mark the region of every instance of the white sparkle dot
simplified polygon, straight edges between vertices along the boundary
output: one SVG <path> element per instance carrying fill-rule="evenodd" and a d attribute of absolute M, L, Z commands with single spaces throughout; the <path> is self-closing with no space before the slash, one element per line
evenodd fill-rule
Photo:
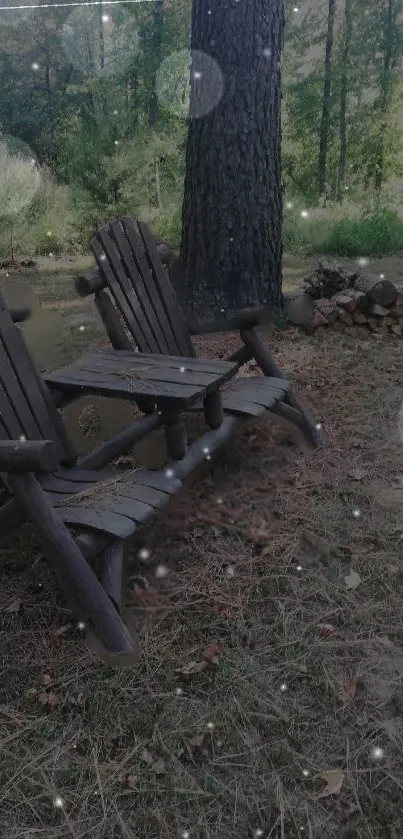
<path fill-rule="evenodd" d="M 359 518 L 361 514 L 360 510 L 356 509 L 353 512 L 353 514 L 354 518 L 358 519 Z"/>
<path fill-rule="evenodd" d="M 22 442 L 27 440 L 25 439 L 27 439 L 25 435 L 21 435 L 19 438 L 19 440 Z"/>
<path fill-rule="evenodd" d="M 186 368 L 183 366 L 182 365 L 179 369 L 180 372 L 182 373 L 186 372 Z"/>
<path fill-rule="evenodd" d="M 280 690 L 281 692 L 285 692 L 287 689 L 287 685 L 284 683 L 280 685 Z"/>
<path fill-rule="evenodd" d="M 178 696 L 182 695 L 183 691 L 181 687 L 177 687 L 175 691 L 176 695 Z"/>
<path fill-rule="evenodd" d="M 36 62 L 35 62 L 30 66 L 32 66 L 32 70 L 36 71 L 39 70 L 39 64 Z"/>
<path fill-rule="evenodd" d="M 223 503 L 223 499 L 220 497 L 218 497 L 217 500 L 217 504 L 222 505 Z M 403 537 L 403 534 L 402 535 Z"/>
<path fill-rule="evenodd" d="M 286 202 L 286 208 L 288 209 L 292 209 L 293 207 L 293 203 L 291 202 Z"/>
<path fill-rule="evenodd" d="M 103 15 L 102 16 L 102 21 L 104 22 L 108 22 L 109 20 L 109 15 L 105 14 Z"/>
<path fill-rule="evenodd" d="M 229 239 L 230 242 L 232 243 L 234 240 L 235 239 L 231 236 Z"/>
<path fill-rule="evenodd" d="M 117 140 L 114 141 L 115 146 L 117 146 L 119 143 L 119 141 Z"/>
<path fill-rule="evenodd" d="M 171 479 L 174 477 L 174 473 L 173 469 L 168 468 L 165 472 L 165 476 L 169 479 Z"/>
<path fill-rule="evenodd" d="M 293 10 L 295 13 L 299 12 L 299 8 L 298 7 L 294 7 Z"/>
<path fill-rule="evenodd" d="M 209 449 L 208 447 L 204 447 L 203 449 L 203 453 L 206 454 L 208 454 L 210 450 Z"/>
<path fill-rule="evenodd" d="M 47 236 L 50 237 L 52 236 L 52 231 L 48 230 L 47 232 Z"/>
<path fill-rule="evenodd" d="M 62 797 L 56 796 L 53 802 L 54 807 L 57 808 L 63 808 L 64 804 Z"/>
<path fill-rule="evenodd" d="M 302 772 L 302 773 L 304 777 L 308 777 L 310 773 L 309 772 L 307 769 L 304 769 Z"/>
<path fill-rule="evenodd" d="M 263 829 L 261 828 L 257 828 L 254 832 L 254 836 L 258 838 L 259 837 L 263 837 L 264 833 Z"/>
<path fill-rule="evenodd" d="M 86 625 L 85 624 L 83 621 L 79 621 L 81 622 L 78 622 L 77 627 L 79 630 L 84 630 Z"/>
<path fill-rule="evenodd" d="M 210 721 L 207 723 L 207 727 L 209 730 L 213 730 L 215 726 L 214 727 L 214 722 Z"/>
<path fill-rule="evenodd" d="M 382 278 L 383 280 L 385 276 L 382 272 L 380 275 L 381 280 Z"/>
<path fill-rule="evenodd" d="M 364 266 L 368 264 L 368 259 L 364 257 L 360 257 L 362 258 L 358 258 L 357 261 L 360 266 Z"/>
<path fill-rule="evenodd" d="M 156 413 L 158 413 L 158 416 L 162 416 L 162 411 L 160 410 Z"/>
<path fill-rule="evenodd" d="M 271 48 L 265 48 L 263 51 L 263 56 L 267 58 L 270 58 L 272 54 L 272 52 Z"/>
<path fill-rule="evenodd" d="M 372 750 L 372 755 L 374 759 L 379 760 L 377 759 L 382 759 L 384 756 L 384 750 L 380 747 L 373 747 Z"/>
<path fill-rule="evenodd" d="M 211 455 L 209 454 L 206 455 L 206 460 L 211 460 Z"/>
<path fill-rule="evenodd" d="M 51 251 L 49 254 L 49 258 L 53 258 L 53 254 Z"/>
<path fill-rule="evenodd" d="M 212 14 L 211 10 L 208 10 L 207 14 L 210 15 Z"/>
<path fill-rule="evenodd" d="M 80 325 L 79 327 L 79 331 L 81 332 L 85 331 L 85 327 L 84 325 Z"/>
<path fill-rule="evenodd" d="M 149 559 L 150 555 L 150 551 L 148 549 L 144 548 L 142 548 L 141 550 L 140 548 L 138 555 L 141 560 L 145 560 Z"/>
<path fill-rule="evenodd" d="M 235 575 L 235 570 L 233 566 L 228 566 L 226 570 L 227 576 L 230 577 L 234 577 Z"/>
<path fill-rule="evenodd" d="M 188 830 L 184 830 L 181 835 L 181 839 L 190 839 L 190 831 Z"/>
<path fill-rule="evenodd" d="M 316 430 L 320 430 L 322 429 L 322 425 L 319 421 L 315 426 Z"/>
<path fill-rule="evenodd" d="M 37 165 L 36 164 L 36 160 L 32 158 L 31 160 L 30 158 L 30 164 L 33 166 Z"/>
<path fill-rule="evenodd" d="M 100 260 L 103 261 L 107 260 L 106 259 L 106 256 L 103 252 L 100 256 Z"/>
<path fill-rule="evenodd" d="M 303 570 L 303 566 L 299 564 L 297 567 L 297 571 L 301 571 Z"/>
<path fill-rule="evenodd" d="M 302 210 L 301 213 L 301 217 L 306 218 L 308 217 L 308 211 L 304 210 Z"/>
<path fill-rule="evenodd" d="M 199 71 L 195 71 L 193 75 L 194 75 L 194 78 L 198 80 L 202 77 L 202 73 Z"/>
<path fill-rule="evenodd" d="M 155 570 L 155 574 L 157 578 L 162 578 L 168 575 L 169 570 L 167 566 L 161 564 L 157 566 Z"/>
<path fill-rule="evenodd" d="M 6 276 L 7 277 L 9 277 L 9 273 L 7 271 Z"/>
<path fill-rule="evenodd" d="M 222 307 L 220 310 L 221 313 L 224 313 L 225 311 L 224 307 L 223 309 Z"/>

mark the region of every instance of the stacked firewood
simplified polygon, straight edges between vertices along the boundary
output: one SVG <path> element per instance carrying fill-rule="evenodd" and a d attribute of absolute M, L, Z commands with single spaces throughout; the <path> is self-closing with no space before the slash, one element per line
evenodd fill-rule
<path fill-rule="evenodd" d="M 364 326 L 374 333 L 390 333 L 397 336 L 403 336 L 403 288 L 399 288 L 381 275 L 376 275 L 359 271 L 350 271 L 340 266 L 321 261 L 317 270 L 304 280 L 304 288 L 284 295 L 288 317 L 294 323 L 302 325 L 311 330 L 328 326 L 341 330 L 349 327 Z"/>

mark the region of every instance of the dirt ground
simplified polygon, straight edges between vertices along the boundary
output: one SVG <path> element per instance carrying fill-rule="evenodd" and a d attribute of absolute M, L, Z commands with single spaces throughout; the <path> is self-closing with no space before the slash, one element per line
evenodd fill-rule
<path fill-rule="evenodd" d="M 265 839 L 400 839 L 403 835 L 403 628 L 401 558 L 403 547 L 403 414 L 402 339 L 375 337 L 358 328 L 354 335 L 326 332 L 307 337 L 296 329 L 265 336 L 297 394 L 322 424 L 326 446 L 310 453 L 292 430 L 269 417 L 251 425 L 198 473 L 155 524 L 140 532 L 127 546 L 125 596 L 127 619 L 140 635 L 142 659 L 138 669 L 114 669 L 99 662 L 84 644 L 29 527 L 11 536 L 0 552 L 0 625 L 2 668 L 0 687 L 0 838 L 8 839 L 250 839 L 261 836 Z M 68 322 L 71 312 L 61 283 L 58 302 L 50 291 L 47 298 L 64 324 L 59 346 L 72 339 L 62 361 L 100 336 L 95 320 L 83 332 Z M 197 339 L 199 354 L 224 357 L 239 344 L 237 335 Z M 82 431 L 76 442 L 84 448 L 95 442 Z M 135 464 L 147 459 L 151 450 L 134 451 Z M 122 406 L 119 423 L 127 419 Z"/>

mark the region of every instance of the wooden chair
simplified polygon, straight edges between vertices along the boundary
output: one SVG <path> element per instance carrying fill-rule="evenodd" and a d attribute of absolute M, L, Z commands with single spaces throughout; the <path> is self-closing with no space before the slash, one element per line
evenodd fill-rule
<path fill-rule="evenodd" d="M 39 373 L 0 292 L 0 473 L 12 496 L 0 506 L 0 530 L 2 534 L 26 519 L 33 523 L 43 544 L 45 552 L 77 617 L 94 631 L 108 652 L 138 656 L 138 646 L 126 627 L 120 614 L 123 541 L 135 531 L 138 525 L 147 522 L 181 487 L 181 482 L 174 474 L 144 469 L 120 473 L 112 469 L 97 471 L 113 457 L 159 425 L 161 419 L 156 412 L 140 419 L 136 424 L 78 461 L 51 395 Z M 24 313 L 14 311 L 14 320 L 24 319 Z M 90 560 L 98 566 L 98 577 L 90 564 Z"/>
<path fill-rule="evenodd" d="M 165 270 L 154 239 L 146 224 L 125 217 L 113 221 L 98 231 L 91 243 L 98 269 L 80 276 L 75 283 L 81 297 L 94 293 L 96 304 L 113 347 L 117 350 L 138 350 L 148 353 L 158 353 L 180 357 L 196 356 L 191 339 L 192 335 L 239 329 L 243 346 L 228 359 L 242 365 L 254 358 L 264 376 L 233 379 L 221 396 L 225 414 L 241 418 L 261 416 L 268 410 L 289 421 L 298 427 L 311 446 L 321 446 L 319 427 L 301 407 L 271 354 L 254 328 L 271 320 L 269 307 L 244 310 L 227 319 L 215 323 L 199 324 L 191 315 L 186 317 L 179 305 L 171 283 Z M 150 408 L 146 405 L 139 405 L 146 413 Z"/>

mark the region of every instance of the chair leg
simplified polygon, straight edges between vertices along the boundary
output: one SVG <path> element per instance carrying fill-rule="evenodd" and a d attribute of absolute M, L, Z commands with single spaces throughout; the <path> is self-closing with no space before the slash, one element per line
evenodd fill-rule
<path fill-rule="evenodd" d="M 99 560 L 100 564 L 100 580 L 104 589 L 114 604 L 116 609 L 120 612 L 122 596 L 123 551 L 123 543 L 119 540 L 114 540 L 111 544 L 106 547 L 102 553 Z"/>
<path fill-rule="evenodd" d="M 287 419 L 298 427 L 309 444 L 314 447 L 321 447 L 323 443 L 316 423 L 311 419 L 306 410 L 302 408 L 291 390 L 289 390 L 284 397 L 283 408 L 277 406 L 274 412 Z M 282 372 L 276 363 L 271 353 L 263 343 L 253 328 L 249 330 L 241 330 L 241 336 L 246 346 L 250 348 L 256 361 L 260 367 L 265 376 L 270 376 L 284 379 Z M 288 407 L 293 410 L 283 410 Z"/>
<path fill-rule="evenodd" d="M 10 486 L 33 523 L 38 529 L 48 558 L 68 598 L 77 604 L 80 619 L 93 626 L 96 634 L 109 653 L 131 655 L 136 652 L 137 645 L 124 624 L 114 605 L 80 550 L 69 531 L 53 507 L 53 506 L 33 474 L 9 474 L 8 478 Z"/>

